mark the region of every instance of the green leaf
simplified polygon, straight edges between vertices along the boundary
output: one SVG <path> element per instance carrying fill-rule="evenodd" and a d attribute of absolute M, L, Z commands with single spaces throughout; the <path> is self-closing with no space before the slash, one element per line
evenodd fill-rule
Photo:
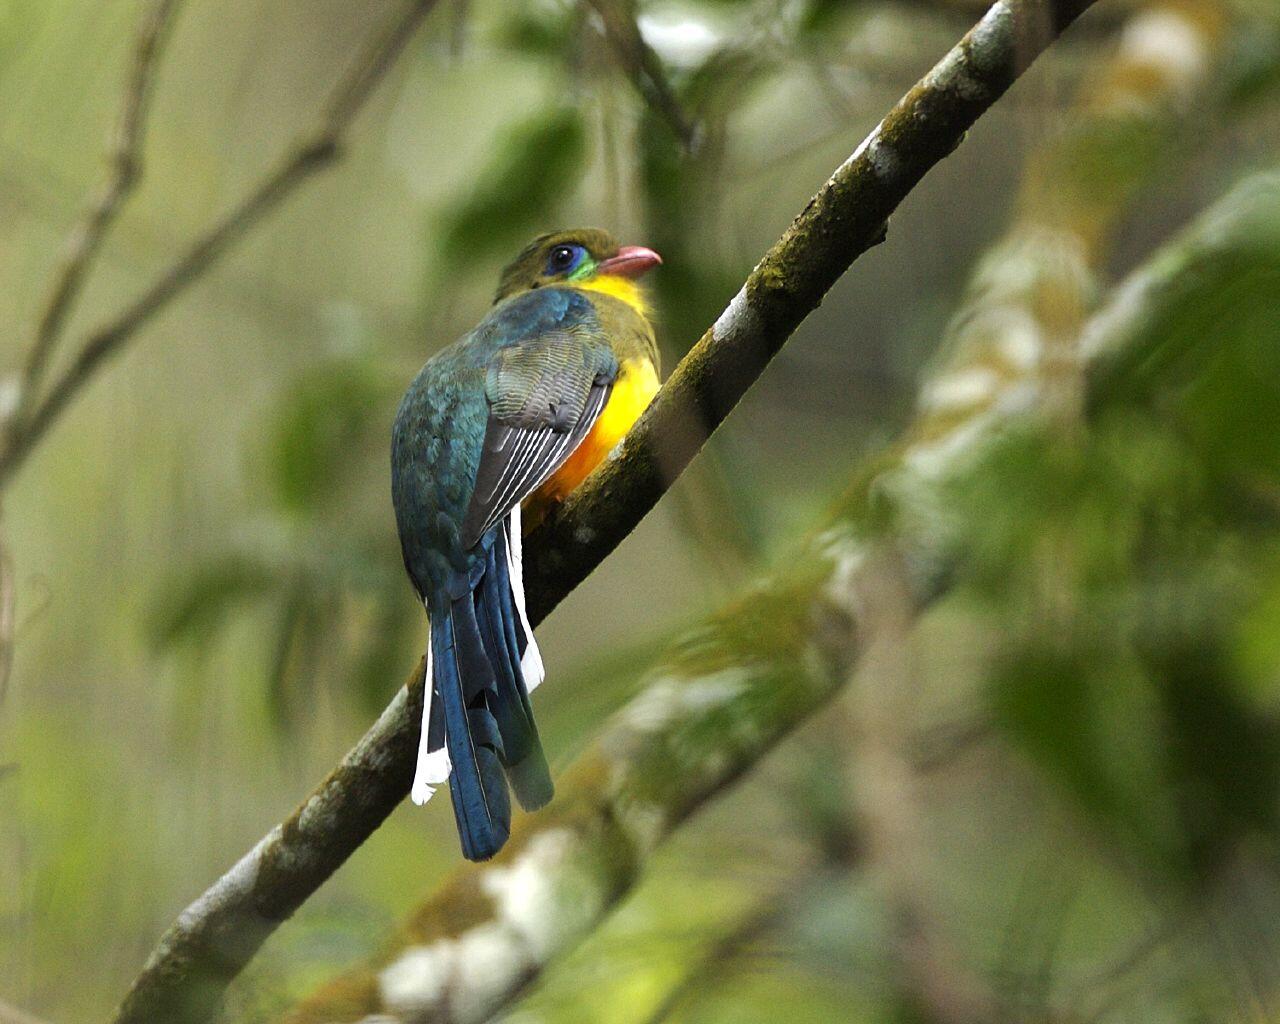
<path fill-rule="evenodd" d="M 1162 773 L 1161 723 L 1157 698 L 1140 666 L 1117 650 L 1100 629 L 1089 635 L 1044 637 L 1008 649 L 993 677 L 993 709 L 1004 732 L 1035 760 L 1039 767 L 1105 828 L 1147 859 L 1164 865 L 1181 859 L 1180 844 Z"/>
<path fill-rule="evenodd" d="M 266 460 L 270 484 L 279 507 L 291 512 L 305 514 L 332 505 L 342 492 L 342 482 L 350 477 L 353 461 L 366 458 L 369 445 L 385 427 L 386 412 L 393 392 L 367 358 L 343 357 L 309 370 L 283 397 L 266 427 Z"/>
<path fill-rule="evenodd" d="M 515 7 L 506 12 L 497 31 L 496 42 L 504 48 L 521 55 L 558 61 L 566 59 L 579 40 L 574 30 L 578 12 L 573 4 L 559 5 L 540 5 Z"/>
<path fill-rule="evenodd" d="M 1224 86 L 1226 105 L 1237 110 L 1244 110 L 1266 101 L 1280 84 L 1280 25 L 1266 25 L 1255 22 L 1249 31 L 1241 34 L 1235 42 L 1235 49 L 1231 59 L 1224 64 L 1225 81 Z"/>
<path fill-rule="evenodd" d="M 1221 494 L 1238 466 L 1187 429 L 1190 396 L 1199 395 L 1197 376 L 1155 396 L 1154 408 L 1100 410 L 1089 432 L 1071 439 L 1054 438 L 1048 428 L 1025 428 L 994 443 L 970 478 L 951 487 L 949 504 L 960 524 L 958 547 L 966 552 L 960 582 L 990 610 L 989 635 L 1000 637 L 989 690 L 993 714 L 1005 732 L 1117 848 L 1168 880 L 1189 883 L 1206 877 L 1243 836 L 1261 837 L 1273 850 L 1280 842 L 1277 820 L 1280 736 L 1270 707 L 1253 698 L 1250 676 L 1280 674 L 1271 647 L 1254 642 L 1241 656 L 1241 624 L 1266 611 L 1269 579 L 1277 562 L 1277 512 L 1244 514 Z"/>
<path fill-rule="evenodd" d="M 273 572 L 267 565 L 244 556 L 232 556 L 199 567 L 163 588 L 152 614 L 149 632 L 153 645 L 160 648 L 180 643 L 202 640 L 222 626 L 226 618 L 246 605 L 275 590 L 276 582 Z"/>

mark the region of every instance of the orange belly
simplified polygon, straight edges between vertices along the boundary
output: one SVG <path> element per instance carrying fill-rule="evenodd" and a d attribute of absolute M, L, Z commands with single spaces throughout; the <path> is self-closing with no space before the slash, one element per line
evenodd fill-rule
<path fill-rule="evenodd" d="M 614 448 L 647 407 L 659 388 L 659 382 L 654 365 L 645 358 L 623 363 L 606 405 L 591 430 L 562 466 L 522 503 L 524 532 L 528 532 L 539 523 L 551 506 L 567 497 Z"/>

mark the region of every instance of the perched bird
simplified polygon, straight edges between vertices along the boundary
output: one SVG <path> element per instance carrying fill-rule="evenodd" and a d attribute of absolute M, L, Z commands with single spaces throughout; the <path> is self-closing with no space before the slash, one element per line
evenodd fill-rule
<path fill-rule="evenodd" d="M 522 504 L 531 522 L 574 489 L 611 450 L 643 411 L 659 387 L 657 346 L 637 278 L 662 260 L 649 248 L 619 245 L 606 231 L 581 229 L 539 236 L 502 273 L 494 307 L 473 331 L 429 360 L 411 384 L 398 410 L 392 437 L 392 492 L 405 567 L 429 617 L 426 695 L 412 799 L 423 804 L 447 778 L 465 858 L 487 860 L 503 846 L 511 829 L 508 784 L 523 808 L 534 810 L 549 801 L 554 790 L 528 697 L 543 678 L 543 667 L 525 607 L 521 564 Z"/>

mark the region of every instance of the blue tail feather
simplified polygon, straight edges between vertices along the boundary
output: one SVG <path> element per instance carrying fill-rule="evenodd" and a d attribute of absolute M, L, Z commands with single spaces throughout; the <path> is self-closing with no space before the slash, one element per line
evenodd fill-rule
<path fill-rule="evenodd" d="M 465 857 L 472 860 L 489 859 L 505 844 L 511 827 L 508 782 L 523 808 L 534 810 L 548 802 L 554 790 L 533 715 L 521 666 L 523 632 L 515 605 L 503 527 L 498 524 L 480 543 L 486 561 L 464 578 L 460 573 L 430 601 L 433 690 L 428 749 L 438 749 L 435 737 L 442 733 L 451 760 L 450 791 Z"/>
<path fill-rule="evenodd" d="M 534 810 L 546 804 L 553 796 L 553 786 L 540 740 L 521 667 L 521 652 L 517 637 L 517 616 L 509 573 L 505 535 L 499 525 L 494 531 L 494 541 L 488 552 L 485 575 L 478 589 L 478 610 L 483 609 L 480 618 L 488 624 L 487 632 L 482 628 L 486 649 L 496 675 L 498 702 L 497 718 L 505 750 L 503 761 L 509 780 L 519 802 L 526 810 Z"/>
<path fill-rule="evenodd" d="M 432 618 L 433 683 L 443 711 L 444 731 L 452 765 L 450 792 L 465 858 L 481 861 L 493 856 L 507 840 L 510 829 L 510 806 L 506 783 L 500 765 L 501 738 L 492 710 L 496 703 L 493 673 L 484 652 L 471 593 L 465 593 L 452 601 L 443 595 Z"/>

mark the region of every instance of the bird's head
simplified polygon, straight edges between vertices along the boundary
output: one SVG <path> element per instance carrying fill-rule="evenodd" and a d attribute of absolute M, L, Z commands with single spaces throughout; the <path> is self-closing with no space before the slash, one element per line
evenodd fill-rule
<path fill-rule="evenodd" d="M 621 246 L 609 233 L 599 229 L 583 228 L 544 234 L 533 240 L 502 272 L 495 302 L 546 285 L 568 284 L 613 294 L 634 305 L 640 302 L 636 279 L 661 262 L 659 254 L 643 246 Z"/>

